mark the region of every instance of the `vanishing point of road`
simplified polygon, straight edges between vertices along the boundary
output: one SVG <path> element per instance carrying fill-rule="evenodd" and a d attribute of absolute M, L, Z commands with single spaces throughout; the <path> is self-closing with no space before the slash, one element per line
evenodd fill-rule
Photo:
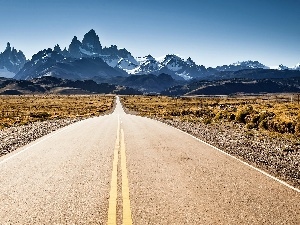
<path fill-rule="evenodd" d="M 117 97 L 117 106 L 112 114 L 84 120 L 61 129 L 0 158 L 0 224 L 134 224 L 138 225 L 155 224 L 283 224 L 300 224 L 300 193 L 298 189 L 289 186 L 194 138 L 167 125 L 147 118 L 126 114 Z"/>

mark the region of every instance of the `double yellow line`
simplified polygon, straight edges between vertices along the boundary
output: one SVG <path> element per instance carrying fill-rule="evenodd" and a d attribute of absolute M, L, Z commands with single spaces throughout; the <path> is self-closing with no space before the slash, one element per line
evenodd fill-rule
<path fill-rule="evenodd" d="M 123 203 L 122 201 L 123 209 L 123 225 L 132 225 L 132 221 L 130 203 L 129 190 L 127 173 L 126 160 L 125 144 L 124 137 L 124 133 L 123 129 L 120 129 L 120 119 L 118 115 L 118 120 L 117 137 L 115 145 L 114 153 L 113 166 L 111 184 L 109 203 L 108 214 L 108 225 L 117 225 L 117 207 L 118 183 L 117 174 L 119 153 L 120 151 L 121 159 L 122 182 L 122 197 Z"/>

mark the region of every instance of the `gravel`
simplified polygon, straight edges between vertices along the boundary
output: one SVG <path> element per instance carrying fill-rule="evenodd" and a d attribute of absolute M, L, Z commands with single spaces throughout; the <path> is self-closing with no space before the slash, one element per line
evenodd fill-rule
<path fill-rule="evenodd" d="M 175 127 L 188 133 L 240 159 L 277 177 L 284 180 L 294 186 L 300 188 L 300 143 L 295 143 L 291 140 L 280 138 L 272 138 L 265 134 L 254 130 L 250 131 L 237 124 L 228 123 L 220 124 L 210 124 L 194 123 L 177 120 L 168 120 L 161 118 L 155 117 L 155 119 Z"/>
<path fill-rule="evenodd" d="M 58 129 L 76 122 L 82 120 L 80 117 L 75 119 L 60 119 L 44 121 L 40 122 L 36 122 L 26 125 L 9 127 L 2 130 L 0 130 L 0 156 L 4 155 L 13 151 L 37 139 L 54 131 Z"/>

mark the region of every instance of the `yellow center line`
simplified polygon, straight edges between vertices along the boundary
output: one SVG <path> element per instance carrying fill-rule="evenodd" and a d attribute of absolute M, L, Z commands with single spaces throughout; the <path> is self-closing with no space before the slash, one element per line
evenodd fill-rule
<path fill-rule="evenodd" d="M 126 162 L 125 142 L 124 137 L 124 132 L 122 128 L 121 130 L 121 143 L 120 147 L 121 153 L 121 160 L 122 180 L 122 187 L 123 207 L 123 225 L 132 225 L 132 221 L 130 203 L 129 191 L 128 180 Z"/>
<path fill-rule="evenodd" d="M 121 160 L 122 182 L 122 189 L 123 211 L 123 225 L 132 225 L 132 221 L 130 203 L 129 191 L 127 171 L 126 162 L 126 155 L 125 146 L 124 133 L 123 129 L 120 129 L 120 119 L 118 116 L 118 122 L 117 135 L 114 152 L 113 166 L 111 182 L 110 196 L 109 201 L 108 216 L 108 220 L 107 225 L 117 225 L 117 204 L 118 184 L 117 180 L 118 166 L 118 155 L 120 149 Z M 119 136 L 121 132 L 121 137 Z"/>
<path fill-rule="evenodd" d="M 120 146 L 120 136 L 119 138 L 120 130 L 120 121 L 118 116 L 118 122 L 117 135 L 114 152 L 113 166 L 111 183 L 110 194 L 109 202 L 108 215 L 108 225 L 116 225 L 116 215 L 117 197 L 117 175 L 118 157 L 118 153 Z"/>

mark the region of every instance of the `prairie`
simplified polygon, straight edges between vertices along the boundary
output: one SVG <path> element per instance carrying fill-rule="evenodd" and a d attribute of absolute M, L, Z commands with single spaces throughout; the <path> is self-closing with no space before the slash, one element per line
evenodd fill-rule
<path fill-rule="evenodd" d="M 114 96 L 92 95 L 72 95 L 68 96 L 60 95 L 35 95 L 25 96 L 0 96 L 0 130 L 6 127 L 25 125 L 33 122 L 57 119 L 74 118 L 84 118 L 94 116 L 98 116 L 112 109 L 114 104 Z"/>
<path fill-rule="evenodd" d="M 122 98 L 123 105 L 130 111 L 133 111 L 142 116 L 159 117 L 164 119 L 186 121 L 195 123 L 216 124 L 225 122 L 238 123 L 249 130 L 254 129 L 263 132 L 267 132 L 271 135 L 289 134 L 299 136 L 300 134 L 300 104 L 297 102 L 290 102 L 286 96 L 274 96 L 244 97 L 210 97 L 196 97 L 175 98 L 160 96 L 155 97 L 149 96 L 127 96 Z"/>

